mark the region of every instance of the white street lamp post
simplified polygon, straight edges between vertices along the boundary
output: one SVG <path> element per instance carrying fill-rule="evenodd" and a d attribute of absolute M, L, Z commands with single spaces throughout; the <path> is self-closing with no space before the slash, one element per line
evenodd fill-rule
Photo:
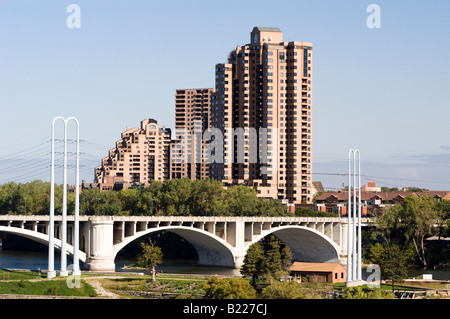
<path fill-rule="evenodd" d="M 347 234 L 347 286 L 353 286 L 362 284 L 361 264 L 361 188 L 361 176 L 360 153 L 359 149 L 350 149 L 348 157 L 348 211 L 347 215 L 348 219 Z M 353 189 L 353 207 L 352 209 L 351 195 L 352 187 Z M 351 167 L 351 159 L 353 155 L 353 174 Z M 358 191 L 358 202 L 357 204 L 356 197 Z M 358 160 L 358 169 L 356 163 Z M 355 227 L 357 223 L 359 227 Z M 352 175 L 353 177 L 353 185 L 352 182 Z"/>
<path fill-rule="evenodd" d="M 80 275 L 79 262 L 79 123 L 77 119 L 73 117 L 70 117 L 66 119 L 60 116 L 53 118 L 52 127 L 51 154 L 51 180 L 50 201 L 49 224 L 49 240 L 48 263 L 48 268 L 47 277 L 52 278 L 56 276 L 56 273 L 54 269 L 54 212 L 55 204 L 54 185 L 55 181 L 54 176 L 54 130 L 55 122 L 60 119 L 64 121 L 64 143 L 63 166 L 63 201 L 62 214 L 61 237 L 61 263 L 60 276 L 68 276 L 67 265 L 67 249 L 66 245 L 67 239 L 67 125 L 70 120 L 74 120 L 76 124 L 76 170 L 75 193 L 74 233 L 73 240 L 74 253 L 73 254 L 73 275 Z"/>

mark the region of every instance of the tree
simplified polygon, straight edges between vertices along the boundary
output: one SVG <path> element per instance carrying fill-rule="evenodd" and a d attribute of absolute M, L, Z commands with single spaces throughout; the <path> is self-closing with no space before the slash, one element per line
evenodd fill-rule
<path fill-rule="evenodd" d="M 141 195 L 140 192 L 142 191 L 139 189 L 133 188 L 129 188 L 127 189 L 123 189 L 119 191 L 119 200 L 121 201 L 122 205 L 122 211 L 129 213 L 126 215 L 141 215 L 139 211 L 139 203 Z"/>
<path fill-rule="evenodd" d="M 124 212 L 122 208 L 122 202 L 119 198 L 119 193 L 115 191 L 107 191 L 103 192 L 100 192 L 98 200 L 98 215 L 106 215 L 110 216 L 115 215 L 124 215 Z M 125 211 L 125 215 L 129 215 L 129 212 Z"/>
<path fill-rule="evenodd" d="M 448 212 L 450 212 L 450 203 L 444 199 L 437 203 L 432 197 L 426 195 L 422 196 L 409 195 L 405 198 L 403 203 L 388 207 L 383 208 L 383 214 L 377 217 L 375 221 L 375 229 L 372 238 L 382 239 L 387 246 L 394 244 L 399 245 L 410 261 L 415 260 L 411 254 L 412 251 L 417 257 L 417 261 L 426 268 L 428 264 L 428 260 L 426 252 L 426 237 L 432 233 L 436 225 L 440 234 L 445 233 L 446 227 L 444 221 L 448 216 Z"/>
<path fill-rule="evenodd" d="M 269 277 L 273 277 L 275 278 L 280 277 L 280 273 L 283 271 L 281 254 L 279 241 L 275 239 L 276 240 L 271 240 L 271 244 L 269 249 L 266 254 L 265 264 L 266 274 Z"/>
<path fill-rule="evenodd" d="M 401 191 L 403 190 L 396 187 L 388 188 L 390 187 L 381 187 L 381 192 L 394 192 Z"/>
<path fill-rule="evenodd" d="M 292 264 L 293 253 L 289 247 L 284 245 L 279 239 L 272 235 L 269 239 L 270 243 L 265 254 L 265 259 L 264 263 L 265 267 L 265 273 L 268 278 L 280 279 L 288 275 L 289 269 Z"/>
<path fill-rule="evenodd" d="M 222 201 L 225 191 L 221 182 L 207 179 L 208 180 L 194 180 L 191 187 L 192 189 L 190 200 L 191 206 L 191 211 L 193 215 L 200 216 L 213 216 L 219 214 L 218 208 L 216 204 Z"/>
<path fill-rule="evenodd" d="M 268 198 L 258 198 L 255 203 L 255 213 L 254 211 L 255 216 L 285 216 L 290 213 L 288 213 L 288 211 L 287 206 L 280 201 Z"/>
<path fill-rule="evenodd" d="M 298 207 L 295 211 L 295 216 L 302 217 L 336 217 L 336 214 L 329 212 L 320 211 L 316 211 L 311 208 L 307 207 Z"/>
<path fill-rule="evenodd" d="M 33 215 L 49 214 L 50 183 L 39 180 L 36 180 L 31 182 L 23 184 L 17 184 L 12 182 L 0 185 L 0 214 L 10 214 Z M 62 186 L 55 185 L 55 196 L 57 200 L 62 200 Z M 73 202 L 74 196 L 68 195 L 68 202 L 69 212 L 73 211 Z M 55 211 L 61 213 L 62 204 L 56 200 Z"/>
<path fill-rule="evenodd" d="M 207 283 L 205 283 L 203 287 L 205 291 L 205 298 L 214 299 L 252 299 L 256 298 L 256 293 L 255 289 L 251 286 L 248 280 L 236 278 L 226 279 L 220 279 L 215 276 L 208 279 Z"/>
<path fill-rule="evenodd" d="M 252 285 L 255 286 L 256 284 L 256 279 L 260 277 L 263 273 L 264 263 L 264 259 L 265 259 L 263 246 L 258 242 L 251 245 L 247 251 L 247 253 L 244 258 L 243 265 L 240 271 L 243 276 L 247 276 L 252 278 Z"/>
<path fill-rule="evenodd" d="M 392 280 L 392 289 L 394 292 L 394 282 L 398 282 L 404 280 L 408 275 L 406 265 L 406 259 L 404 255 L 398 245 L 392 245 L 384 247 L 384 254 L 380 257 L 378 261 L 381 271 L 382 277 L 387 280 Z"/>
<path fill-rule="evenodd" d="M 252 277 L 253 286 L 255 287 L 256 279 L 263 276 L 270 280 L 271 278 L 279 279 L 283 277 L 287 274 L 292 263 L 292 259 L 293 255 L 291 249 L 284 244 L 273 235 L 265 239 L 266 243 L 265 246 L 259 242 L 255 243 L 250 246 L 244 259 L 242 268 L 241 269 L 241 274 L 248 277 Z"/>
<path fill-rule="evenodd" d="M 163 182 L 156 180 L 151 180 L 149 186 L 145 189 L 143 193 L 144 197 L 142 201 L 143 211 L 148 212 L 147 215 L 155 215 L 159 213 L 162 209 L 163 195 Z"/>
<path fill-rule="evenodd" d="M 374 239 L 378 236 L 388 245 L 393 241 L 400 240 L 401 238 L 400 232 L 401 228 L 400 224 L 402 209 L 402 205 L 396 205 L 392 206 L 386 206 L 383 208 L 383 212 L 380 216 L 376 217 L 374 221 L 375 227 L 373 234 Z"/>
<path fill-rule="evenodd" d="M 162 207 L 165 214 L 170 215 L 190 216 L 190 207 L 191 187 L 192 181 L 188 178 L 183 178 L 181 179 L 177 179 L 167 180 L 163 183 L 162 192 Z"/>
<path fill-rule="evenodd" d="M 434 200 L 428 196 L 420 196 L 418 197 L 411 195 L 406 197 L 402 204 L 401 219 L 405 234 L 406 239 L 412 239 L 416 251 L 419 259 L 423 266 L 426 268 L 427 264 L 425 250 L 425 237 L 431 234 L 432 227 L 438 221 L 439 217 Z"/>
<path fill-rule="evenodd" d="M 250 216 L 254 215 L 256 210 L 255 206 L 258 199 L 256 194 L 256 190 L 252 188 L 242 185 L 238 185 L 227 188 L 224 200 L 226 201 L 230 216 Z"/>
<path fill-rule="evenodd" d="M 122 205 L 123 201 L 119 198 L 119 192 L 113 191 L 112 190 L 100 192 L 99 188 L 84 189 L 80 194 L 80 214 L 87 215 L 116 215 L 127 214 L 131 213 L 128 210 L 124 212 Z"/>
<path fill-rule="evenodd" d="M 380 243 L 376 243 L 375 245 L 371 246 L 369 254 L 369 260 L 374 264 L 379 264 L 379 261 L 382 257 L 385 252 L 383 245 Z"/>
<path fill-rule="evenodd" d="M 155 246 L 154 242 L 150 240 L 150 243 L 148 244 L 144 242 L 141 243 L 142 253 L 137 257 L 137 261 L 139 266 L 149 268 L 152 274 L 152 281 L 156 281 L 156 266 L 162 262 L 163 255 L 162 251 L 160 247 Z"/>
<path fill-rule="evenodd" d="M 281 252 L 282 266 L 283 271 L 288 272 L 290 268 L 292 265 L 293 254 L 291 249 L 287 246 L 285 246 L 282 250 Z"/>
<path fill-rule="evenodd" d="M 437 210 L 440 218 L 439 219 L 439 236 L 442 237 L 450 237 L 450 202 L 449 200 L 441 199 L 436 205 Z"/>
<path fill-rule="evenodd" d="M 312 209 L 308 207 L 298 207 L 295 211 L 295 216 L 302 217 L 308 217 L 315 216 L 315 211 Z"/>
<path fill-rule="evenodd" d="M 157 197 L 157 195 L 155 199 L 153 193 L 147 188 L 141 191 L 138 206 L 138 210 L 142 215 L 146 216 L 150 216 L 154 215 L 158 208 L 160 202 Z"/>

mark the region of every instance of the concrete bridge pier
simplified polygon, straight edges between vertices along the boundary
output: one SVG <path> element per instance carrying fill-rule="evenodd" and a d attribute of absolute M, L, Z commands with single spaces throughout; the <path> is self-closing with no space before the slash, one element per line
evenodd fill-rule
<path fill-rule="evenodd" d="M 239 269 L 242 267 L 246 253 L 247 249 L 245 239 L 245 223 L 244 218 L 240 217 L 241 218 L 236 218 L 236 226 L 235 231 L 233 235 L 234 243 L 233 241 L 234 251 L 234 268 Z"/>
<path fill-rule="evenodd" d="M 245 255 L 243 256 L 235 256 L 235 260 L 234 267 L 235 269 L 239 269 L 243 266 L 244 262 L 244 259 Z"/>
<path fill-rule="evenodd" d="M 115 267 L 113 249 L 113 226 L 114 220 L 110 217 L 97 217 L 89 219 L 89 228 L 90 244 L 88 248 L 86 264 L 87 268 L 92 271 L 113 272 L 115 271 Z"/>

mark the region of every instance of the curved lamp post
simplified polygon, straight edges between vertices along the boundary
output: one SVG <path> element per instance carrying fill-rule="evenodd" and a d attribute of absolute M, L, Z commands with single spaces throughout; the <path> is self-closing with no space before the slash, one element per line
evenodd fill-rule
<path fill-rule="evenodd" d="M 76 160 L 75 195 L 74 231 L 74 239 L 73 244 L 74 248 L 73 259 L 73 275 L 80 275 L 79 262 L 79 123 L 77 119 L 73 117 L 70 117 L 66 119 L 60 116 L 54 118 L 52 122 L 51 143 L 51 178 L 50 201 L 49 224 L 49 232 L 48 268 L 47 277 L 52 278 L 56 276 L 56 272 L 54 268 L 54 202 L 55 200 L 54 189 L 54 128 L 56 120 L 62 120 L 64 123 L 64 142 L 63 165 L 63 201 L 62 214 L 61 237 L 61 263 L 60 276 L 68 276 L 67 265 L 67 249 L 66 245 L 67 237 L 67 126 L 69 121 L 73 120 L 76 124 Z"/>

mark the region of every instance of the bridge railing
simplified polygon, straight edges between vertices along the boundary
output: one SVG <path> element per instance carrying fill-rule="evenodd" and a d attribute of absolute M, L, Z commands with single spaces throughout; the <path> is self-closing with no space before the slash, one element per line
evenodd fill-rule
<path fill-rule="evenodd" d="M 249 222 L 283 222 L 287 223 L 296 222 L 332 222 L 347 223 L 347 217 L 300 217 L 278 216 L 158 216 L 93 216 L 88 216 L 84 215 L 79 217 L 79 221 L 88 221 L 91 219 L 104 219 L 116 221 L 124 221 L 128 222 L 137 221 L 162 221 L 185 222 L 232 222 L 238 220 Z M 49 221 L 49 215 L 0 215 L 0 221 Z M 372 223 L 372 218 L 365 217 L 361 219 L 362 223 Z M 61 215 L 55 215 L 55 221 L 60 221 L 63 219 Z M 74 221 L 74 216 L 68 214 L 67 221 Z"/>

